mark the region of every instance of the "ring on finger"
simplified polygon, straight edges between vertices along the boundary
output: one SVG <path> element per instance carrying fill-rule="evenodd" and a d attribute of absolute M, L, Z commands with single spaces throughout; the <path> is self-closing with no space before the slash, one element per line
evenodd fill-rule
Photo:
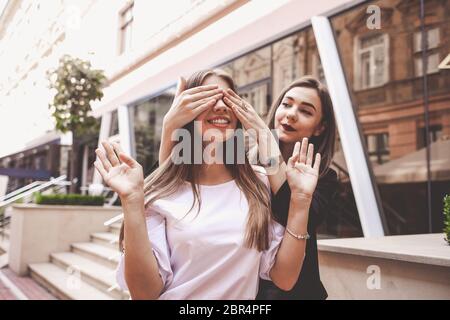
<path fill-rule="evenodd" d="M 246 105 L 244 101 L 242 100 L 241 99 L 240 104 L 241 108 L 245 110 L 243 111 L 247 111 L 248 110 Z"/>

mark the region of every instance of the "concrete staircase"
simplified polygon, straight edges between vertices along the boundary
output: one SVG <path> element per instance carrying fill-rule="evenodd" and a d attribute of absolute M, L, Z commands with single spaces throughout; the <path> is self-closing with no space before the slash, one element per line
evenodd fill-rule
<path fill-rule="evenodd" d="M 0 269 L 4 267 L 8 264 L 8 254 L 9 248 L 10 230 L 8 229 L 4 229 L 2 233 L 1 235 L 0 233 Z"/>
<path fill-rule="evenodd" d="M 29 265 L 31 276 L 33 278 L 49 290 L 52 294 L 61 299 L 86 300 L 96 300 L 129 299 L 129 293 L 123 291 L 117 286 L 115 278 L 115 270 L 119 261 L 120 255 L 118 248 L 118 242 L 120 227 L 120 222 L 109 226 L 109 232 L 95 233 L 91 234 L 91 241 L 83 243 L 72 243 L 70 252 L 51 253 L 49 263 L 38 263 Z"/>
<path fill-rule="evenodd" d="M 10 230 L 8 229 L 4 229 L 2 235 L 0 235 L 0 253 L 3 252 L 8 252 L 9 250 L 9 246 Z"/>

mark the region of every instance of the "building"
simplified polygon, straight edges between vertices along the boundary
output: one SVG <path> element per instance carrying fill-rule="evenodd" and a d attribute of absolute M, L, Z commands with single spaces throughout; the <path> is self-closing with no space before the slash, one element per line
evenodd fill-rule
<path fill-rule="evenodd" d="M 48 88 L 47 72 L 57 67 L 59 59 L 63 54 L 70 54 L 94 61 L 92 52 L 87 50 L 79 50 L 76 37 L 82 19 L 93 3 L 92 1 L 5 1 L 5 7 L 1 8 L 0 27 L 0 58 L 2 69 L 0 76 L 0 128 L 2 137 L 14 136 L 10 139 L 3 139 L 0 148 L 0 173 L 9 177 L 6 188 L 2 193 L 9 192 L 23 186 L 36 179 L 46 179 L 70 173 L 70 152 L 71 138 L 54 132 L 54 125 L 48 106 L 53 94 Z M 80 167 L 84 168 L 84 173 L 79 178 L 84 186 L 92 182 L 93 170 L 88 164 L 93 162 L 92 153 L 97 143 L 96 137 L 92 147 L 92 141 L 84 141 L 79 161 Z"/>
<path fill-rule="evenodd" d="M 119 139 L 126 150 L 136 157 L 147 174 L 157 158 L 163 116 L 171 104 L 177 77 L 205 68 L 220 67 L 228 71 L 235 79 L 239 91 L 263 116 L 280 89 L 300 75 L 311 74 L 330 84 L 334 78 L 326 77 L 319 52 L 317 35 L 309 18 L 319 15 L 328 17 L 336 39 L 330 44 L 338 48 L 359 130 L 356 134 L 364 147 L 371 183 L 365 183 L 363 189 L 355 192 L 352 187 L 361 186 L 349 172 L 356 169 L 351 160 L 355 155 L 351 151 L 344 152 L 339 139 L 333 165 L 343 182 L 339 197 L 320 231 L 325 236 L 358 236 L 364 233 L 364 217 L 370 216 L 383 222 L 384 234 L 397 234 L 439 232 L 442 228 L 442 196 L 450 191 L 449 159 L 433 153 L 429 161 L 424 156 L 427 130 L 432 149 L 440 150 L 441 143 L 450 133 L 450 70 L 437 68 L 439 64 L 450 52 L 450 0 L 424 0 L 424 12 L 419 1 L 393 0 L 362 1 L 334 0 L 300 1 L 296 0 L 264 1 L 229 0 L 217 1 L 189 0 L 160 2 L 156 8 L 154 2 L 140 0 L 86 1 L 78 2 L 60 1 L 63 12 L 69 13 L 71 23 L 63 28 L 64 44 L 60 48 L 90 59 L 95 67 L 105 69 L 109 79 L 103 100 L 95 105 L 94 112 L 102 123 L 99 139 Z M 366 209 L 360 198 L 361 191 L 373 195 L 377 205 Z M 425 169 L 428 163 L 431 171 L 429 177 L 415 175 L 416 171 Z M 95 173 L 91 182 L 102 182 Z M 422 72 L 426 60 L 427 73 Z M 417 159 L 410 159 L 418 152 Z"/>
<path fill-rule="evenodd" d="M 70 141 L 68 141 L 67 136 L 58 134 L 53 131 L 51 131 L 46 134 L 28 143 L 20 152 L 14 153 L 2 158 L 0 164 L 0 175 L 8 176 L 7 185 L 4 194 L 12 191 L 31 183 L 36 180 L 47 180 L 52 177 L 55 178 L 63 174 L 67 175 L 69 171 L 68 167 L 70 152 Z"/>

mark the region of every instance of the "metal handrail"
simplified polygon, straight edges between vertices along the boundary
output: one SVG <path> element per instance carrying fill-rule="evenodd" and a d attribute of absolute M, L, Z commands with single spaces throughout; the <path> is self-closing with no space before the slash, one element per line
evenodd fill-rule
<path fill-rule="evenodd" d="M 67 181 L 63 181 L 67 178 L 66 174 L 61 176 L 50 180 L 46 182 L 42 181 L 36 181 L 26 186 L 12 192 L 3 198 L 9 198 L 8 200 L 0 202 L 0 209 L 5 207 L 16 201 L 24 198 L 31 195 L 36 192 L 47 188 L 54 185 L 70 185 L 71 183 Z M 5 228 L 9 225 L 10 221 L 10 216 L 7 215 L 5 210 L 0 218 L 0 235 L 3 240 L 4 236 L 4 232 Z"/>
<path fill-rule="evenodd" d="M 383 203 L 383 206 L 385 210 L 386 210 L 394 216 L 396 220 L 404 225 L 408 224 L 407 223 L 406 219 L 399 214 L 396 210 L 386 203 Z"/>
<path fill-rule="evenodd" d="M 104 222 L 104 226 L 108 226 L 112 225 L 112 224 L 117 222 L 122 221 L 124 216 L 123 214 L 124 213 L 120 214 Z"/>
<path fill-rule="evenodd" d="M 397 211 L 385 202 L 382 201 L 382 204 L 383 208 L 389 212 L 395 220 L 403 226 L 405 226 L 407 223 L 406 219 L 401 216 Z M 342 172 L 348 177 L 349 177 L 349 173 L 341 166 L 335 162 L 333 161 L 332 163 L 338 170 Z"/>
<path fill-rule="evenodd" d="M 38 185 L 30 189 L 29 190 L 16 195 L 5 201 L 1 201 L 0 204 L 0 208 L 4 207 L 16 201 L 33 194 L 34 193 L 38 191 L 40 191 L 53 185 L 55 185 L 61 182 L 67 178 L 67 176 L 65 175 L 60 176 L 60 177 L 52 179 L 51 180 L 40 185 Z"/>
<path fill-rule="evenodd" d="M 35 181 L 25 186 L 13 191 L 8 194 L 4 195 L 0 197 L 0 201 L 3 201 L 22 192 L 31 188 L 40 183 L 43 183 L 40 181 Z"/>

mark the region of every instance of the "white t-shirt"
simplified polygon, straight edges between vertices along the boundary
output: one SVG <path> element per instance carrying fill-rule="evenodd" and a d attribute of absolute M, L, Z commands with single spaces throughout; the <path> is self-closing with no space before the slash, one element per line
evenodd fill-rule
<path fill-rule="evenodd" d="M 200 185 L 201 202 L 200 211 L 196 207 L 186 215 L 193 202 L 193 196 L 190 184 L 186 183 L 172 196 L 157 200 L 146 210 L 148 235 L 159 266 L 159 271 L 164 284 L 164 289 L 159 299 L 255 299 L 258 288 L 259 277 L 270 280 L 269 273 L 275 261 L 276 254 L 284 233 L 284 228 L 273 220 L 270 225 L 270 248 L 262 252 L 243 246 L 248 214 L 248 201 L 233 179 L 232 181 L 212 186 Z M 117 271 L 117 281 L 122 289 L 127 289 L 124 277 L 124 260 L 123 255 Z"/>

